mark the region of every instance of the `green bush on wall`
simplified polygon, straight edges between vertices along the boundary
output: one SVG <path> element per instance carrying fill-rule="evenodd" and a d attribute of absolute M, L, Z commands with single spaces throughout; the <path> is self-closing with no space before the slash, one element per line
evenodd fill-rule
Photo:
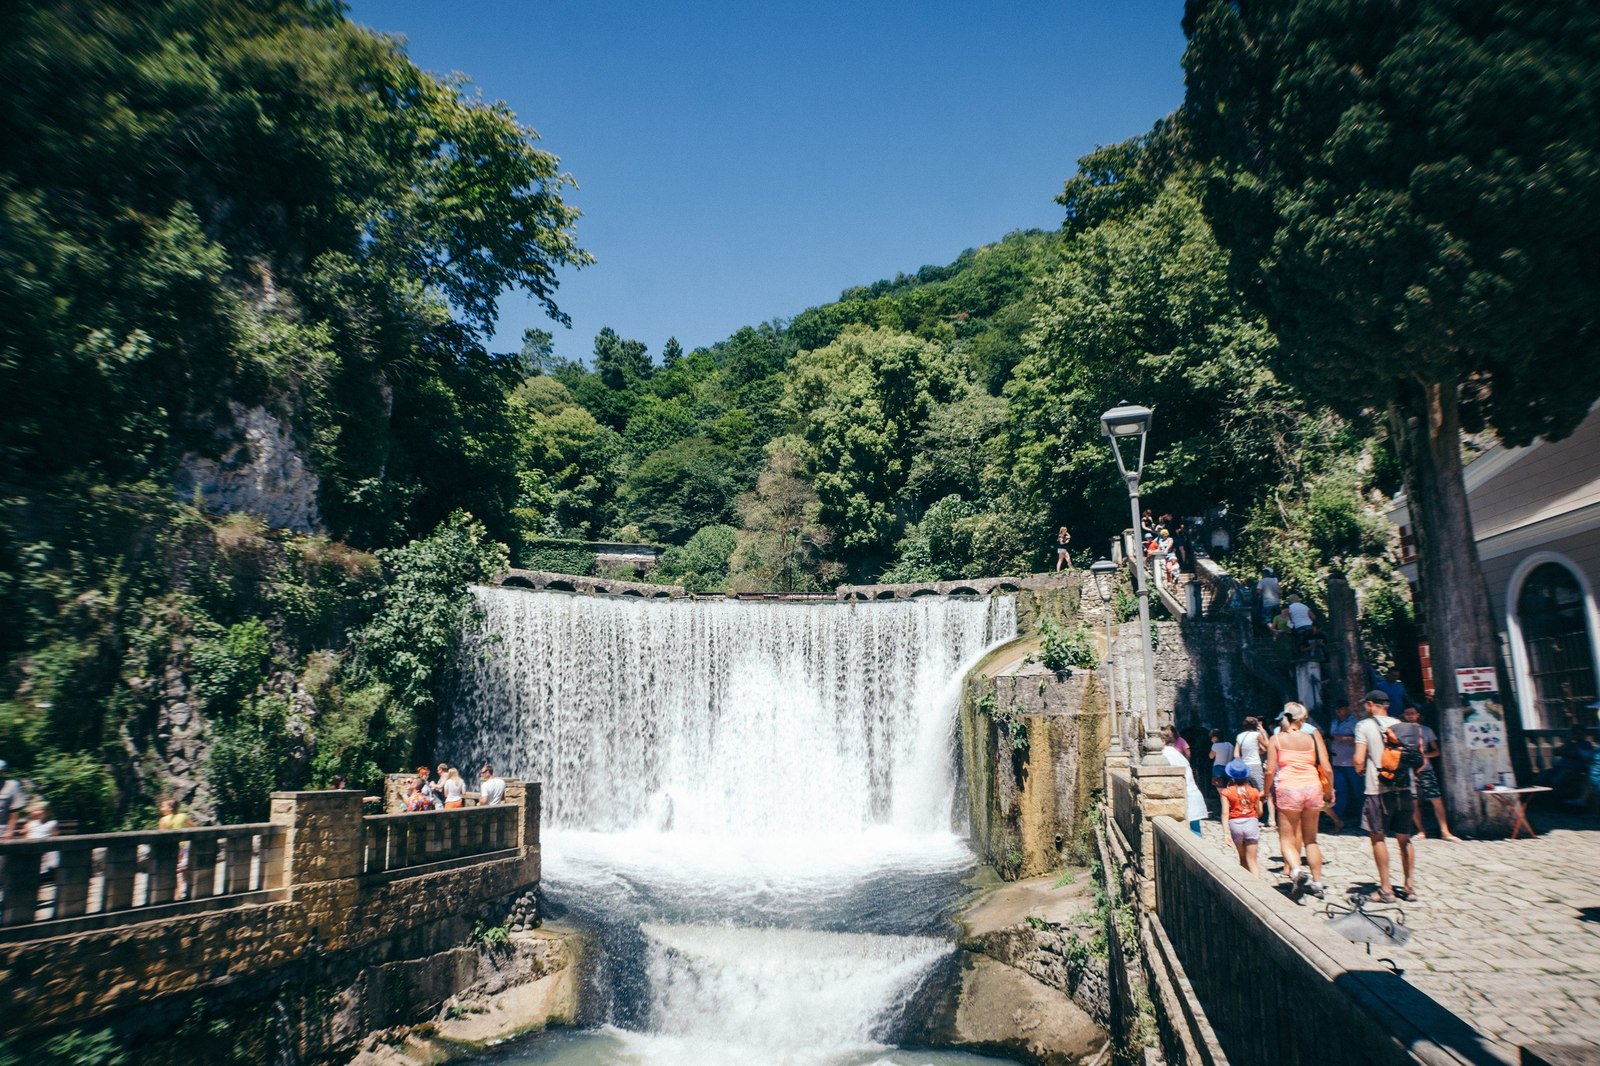
<path fill-rule="evenodd" d="M 1040 660 L 1047 669 L 1058 672 L 1074 667 L 1092 669 L 1098 665 L 1099 658 L 1094 648 L 1092 636 L 1087 627 L 1081 624 L 1070 629 L 1066 624 L 1046 615 L 1039 618 L 1037 629 L 1041 642 L 1041 653 Z"/>
<path fill-rule="evenodd" d="M 581 541 L 555 541 L 530 541 L 523 549 L 521 561 L 524 569 L 550 572 L 578 576 L 593 576 L 596 569 L 596 555 Z"/>

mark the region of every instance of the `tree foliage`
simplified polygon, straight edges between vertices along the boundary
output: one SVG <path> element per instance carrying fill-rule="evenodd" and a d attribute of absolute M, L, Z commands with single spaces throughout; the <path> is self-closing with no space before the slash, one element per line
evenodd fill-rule
<path fill-rule="evenodd" d="M 1305 0 L 1279 5 L 1193 2 L 1186 15 L 1188 92 L 1184 112 L 1203 156 L 1218 167 L 1207 193 L 1210 213 L 1245 282 L 1266 306 L 1281 343 L 1280 369 L 1298 385 L 1353 414 L 1397 399 L 1412 409 L 1419 382 L 1461 387 L 1468 424 L 1489 424 L 1509 445 L 1570 432 L 1600 394 L 1599 274 L 1593 253 L 1600 231 L 1600 11 L 1583 2 L 1350 4 Z"/>

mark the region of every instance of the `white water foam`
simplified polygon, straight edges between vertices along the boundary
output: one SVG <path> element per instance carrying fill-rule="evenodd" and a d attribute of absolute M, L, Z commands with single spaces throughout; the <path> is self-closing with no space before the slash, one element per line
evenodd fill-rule
<path fill-rule="evenodd" d="M 1015 635 L 1012 598 L 814 605 L 640 601 L 476 587 L 483 625 L 465 650 L 462 693 L 444 737 L 460 766 L 488 758 L 510 776 L 543 782 L 545 892 L 579 921 L 606 928 L 622 955 L 603 968 L 627 1003 L 628 1023 L 549 1043 L 546 1056 L 513 1061 L 814 1066 L 908 1062 L 881 1030 L 952 946 L 947 939 L 914 934 L 940 929 L 951 886 L 973 861 L 964 841 L 953 832 L 955 711 L 965 670 L 990 647 Z"/>

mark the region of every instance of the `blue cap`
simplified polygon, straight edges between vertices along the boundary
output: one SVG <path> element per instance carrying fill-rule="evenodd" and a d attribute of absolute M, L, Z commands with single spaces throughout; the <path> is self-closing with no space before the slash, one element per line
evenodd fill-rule
<path fill-rule="evenodd" d="M 1241 759 L 1233 759 L 1225 766 L 1225 772 L 1229 778 L 1240 781 L 1248 779 L 1250 774 L 1248 765 Z"/>

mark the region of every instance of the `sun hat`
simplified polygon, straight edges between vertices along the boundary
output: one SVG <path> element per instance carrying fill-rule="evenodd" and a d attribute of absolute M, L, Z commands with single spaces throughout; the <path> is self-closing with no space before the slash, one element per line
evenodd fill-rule
<path fill-rule="evenodd" d="M 1241 759 L 1233 759 L 1225 766 L 1225 773 L 1231 779 L 1240 781 L 1248 779 L 1250 773 L 1248 765 Z"/>

